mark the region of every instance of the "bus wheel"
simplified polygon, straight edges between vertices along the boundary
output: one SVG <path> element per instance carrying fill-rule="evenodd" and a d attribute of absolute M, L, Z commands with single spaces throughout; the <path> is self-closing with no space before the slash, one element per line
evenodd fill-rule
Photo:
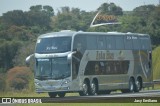
<path fill-rule="evenodd" d="M 58 93 L 58 96 L 62 98 L 66 95 L 65 94 L 64 92 L 60 92 L 62 93 Z"/>
<path fill-rule="evenodd" d="M 139 79 L 137 79 L 135 85 L 135 92 L 139 92 L 141 90 L 142 86 L 142 81 Z"/>
<path fill-rule="evenodd" d="M 135 83 L 133 78 L 132 77 L 129 81 L 129 92 L 134 92 L 135 88 Z"/>
<path fill-rule="evenodd" d="M 85 80 L 82 87 L 83 87 L 83 90 L 79 92 L 79 95 L 82 96 L 87 96 L 89 92 L 89 86 L 86 80 Z"/>
<path fill-rule="evenodd" d="M 57 93 L 53 92 L 48 92 L 49 97 L 51 98 L 55 98 L 57 95 Z"/>
<path fill-rule="evenodd" d="M 98 83 L 95 82 L 97 81 L 92 81 L 91 86 L 91 94 L 93 95 L 97 95 L 98 89 Z"/>

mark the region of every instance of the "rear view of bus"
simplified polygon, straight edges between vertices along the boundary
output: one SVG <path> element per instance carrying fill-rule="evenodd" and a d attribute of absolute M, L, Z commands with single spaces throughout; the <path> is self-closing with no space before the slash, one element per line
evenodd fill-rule
<path fill-rule="evenodd" d="M 72 37 L 73 33 L 64 33 L 60 32 L 62 33 L 50 33 L 42 35 L 37 39 L 37 41 L 35 53 L 35 84 L 36 92 L 40 93 L 43 92 L 48 92 L 49 96 L 52 97 L 56 97 L 57 95 L 60 97 L 64 97 L 66 91 L 69 91 L 69 85 L 68 85 L 71 80 L 71 67 L 70 63 L 68 59 L 70 54 L 71 54 L 71 45 Z"/>

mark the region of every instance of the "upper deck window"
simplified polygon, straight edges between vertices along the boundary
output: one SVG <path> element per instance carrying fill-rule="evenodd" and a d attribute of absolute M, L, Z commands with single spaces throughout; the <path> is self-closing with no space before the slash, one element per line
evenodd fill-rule
<path fill-rule="evenodd" d="M 141 45 L 141 49 L 148 50 L 146 49 L 151 49 L 150 45 L 150 41 L 148 37 L 140 37 Z"/>
<path fill-rule="evenodd" d="M 132 39 L 134 39 L 134 37 L 132 36 L 125 36 L 124 45 L 125 43 L 125 49 L 132 50 L 133 48 L 133 43 Z"/>
<path fill-rule="evenodd" d="M 107 49 L 113 50 L 116 49 L 116 45 L 115 38 L 114 36 L 107 36 L 106 39 L 107 45 Z"/>
<path fill-rule="evenodd" d="M 98 49 L 101 50 L 105 50 L 106 48 L 106 43 L 105 36 L 103 36 L 99 35 L 97 38 Z"/>
<path fill-rule="evenodd" d="M 58 53 L 67 52 L 71 50 L 71 37 L 51 37 L 47 38 L 42 38 L 37 40 L 36 53 Z"/>
<path fill-rule="evenodd" d="M 92 50 L 96 50 L 97 48 L 97 36 L 95 35 L 91 36 L 87 36 L 87 49 Z"/>
<path fill-rule="evenodd" d="M 115 37 L 116 43 L 116 49 L 120 50 L 124 49 L 124 40 L 123 36 L 117 36 Z"/>

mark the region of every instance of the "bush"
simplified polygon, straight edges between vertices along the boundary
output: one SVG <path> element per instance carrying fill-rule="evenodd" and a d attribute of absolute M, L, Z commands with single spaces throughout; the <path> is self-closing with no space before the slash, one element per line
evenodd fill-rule
<path fill-rule="evenodd" d="M 17 90 L 21 90 L 29 88 L 28 86 L 31 78 L 32 78 L 32 74 L 31 70 L 27 67 L 15 67 L 11 69 L 7 72 L 7 81 L 6 79 L 7 84 L 7 88 L 10 89 Z"/>

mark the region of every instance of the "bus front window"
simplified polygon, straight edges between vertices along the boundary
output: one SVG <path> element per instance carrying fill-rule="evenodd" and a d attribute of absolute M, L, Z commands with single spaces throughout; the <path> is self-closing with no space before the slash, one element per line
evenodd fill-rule
<path fill-rule="evenodd" d="M 53 76 L 50 75 L 52 75 L 51 66 L 51 60 L 49 59 L 37 59 L 36 62 L 36 70 L 35 75 L 36 79 L 45 80 L 45 79 L 49 79 Z"/>
<path fill-rule="evenodd" d="M 49 37 L 47 38 L 41 38 L 37 40 L 36 53 L 61 53 L 71 51 L 71 37 Z"/>
<path fill-rule="evenodd" d="M 67 57 L 60 57 L 52 59 L 52 78 L 56 80 L 60 79 L 64 79 L 65 78 L 70 77 L 71 73 L 70 66 L 67 61 Z"/>
<path fill-rule="evenodd" d="M 70 77 L 71 73 L 70 66 L 67 61 L 67 57 L 56 57 L 58 58 L 48 59 L 37 59 L 36 62 L 36 67 L 35 78 L 41 80 L 52 79 L 56 80 L 63 79 L 69 77 Z"/>

